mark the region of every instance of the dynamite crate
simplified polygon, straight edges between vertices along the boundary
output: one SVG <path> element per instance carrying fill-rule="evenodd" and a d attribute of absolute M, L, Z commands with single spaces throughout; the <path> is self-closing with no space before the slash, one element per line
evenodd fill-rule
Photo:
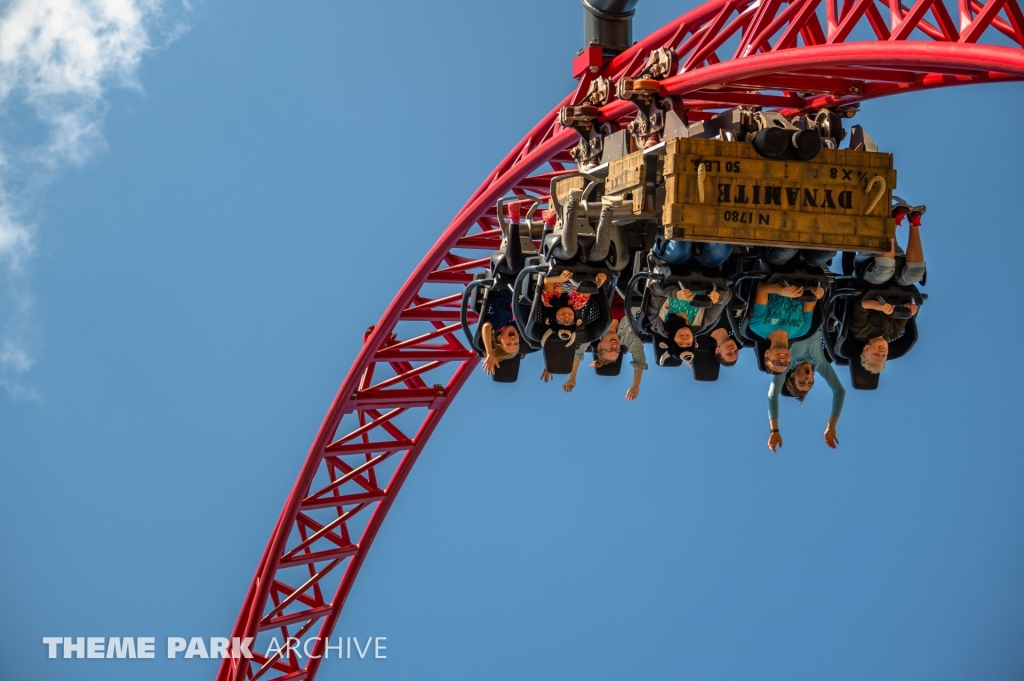
<path fill-rule="evenodd" d="M 657 214 L 653 199 L 659 165 L 657 156 L 649 157 L 641 151 L 628 154 L 593 169 L 585 175 L 576 175 L 553 180 L 551 194 L 556 206 L 565 205 L 570 189 L 584 190 L 587 185 L 587 178 L 591 178 L 601 189 L 600 194 L 611 195 L 620 195 L 625 198 L 628 208 L 618 212 L 656 220 Z"/>
<path fill-rule="evenodd" d="M 657 156 L 646 156 L 643 151 L 638 151 L 608 162 L 608 173 L 605 185 L 605 192 L 612 195 L 622 195 L 631 200 L 632 213 L 637 216 L 648 214 L 653 217 L 655 213 L 654 196 L 657 178 L 658 160 Z"/>
<path fill-rule="evenodd" d="M 896 228 L 890 216 L 891 195 L 896 185 L 896 172 L 892 167 L 892 154 L 885 153 L 824 148 L 810 161 L 771 159 L 760 156 L 751 144 L 709 139 L 675 138 L 667 140 L 664 164 L 665 190 L 662 219 L 666 237 L 696 241 L 801 247 L 830 250 L 886 251 Z"/>

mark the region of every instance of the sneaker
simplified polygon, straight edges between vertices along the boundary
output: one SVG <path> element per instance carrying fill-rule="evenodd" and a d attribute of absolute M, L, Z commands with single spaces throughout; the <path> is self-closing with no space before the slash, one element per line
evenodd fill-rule
<path fill-rule="evenodd" d="M 909 213 L 910 224 L 916 227 L 920 226 L 922 216 L 926 211 L 926 206 L 922 205 L 912 207 Z"/>
<path fill-rule="evenodd" d="M 624 195 L 606 195 L 601 198 L 602 207 L 614 208 L 620 205 L 624 202 Z"/>
<path fill-rule="evenodd" d="M 894 209 L 892 216 L 894 219 L 897 227 L 902 226 L 903 218 L 908 215 L 909 212 L 906 207 L 901 206 Z"/>
<path fill-rule="evenodd" d="M 897 226 L 900 226 L 905 216 L 911 212 L 912 208 L 910 205 L 901 198 L 897 196 L 893 196 L 892 216 L 895 220 Z"/>

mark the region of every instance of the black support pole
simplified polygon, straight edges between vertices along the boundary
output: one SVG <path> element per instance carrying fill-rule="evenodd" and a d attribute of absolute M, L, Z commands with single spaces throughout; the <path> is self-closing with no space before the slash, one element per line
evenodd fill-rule
<path fill-rule="evenodd" d="M 584 8 L 584 48 L 595 46 L 603 48 L 605 54 L 616 54 L 623 51 L 632 44 L 632 19 L 637 0 L 581 0 Z"/>

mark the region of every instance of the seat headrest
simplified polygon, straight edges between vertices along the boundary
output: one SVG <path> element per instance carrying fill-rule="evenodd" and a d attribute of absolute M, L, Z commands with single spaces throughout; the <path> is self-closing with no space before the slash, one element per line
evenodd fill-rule
<path fill-rule="evenodd" d="M 513 383 L 517 381 L 521 360 L 521 356 L 517 356 L 510 358 L 501 361 L 499 365 L 495 370 L 492 376 L 493 381 L 500 383 Z"/>
<path fill-rule="evenodd" d="M 543 350 L 545 369 L 548 373 L 555 374 L 570 374 L 573 366 L 575 351 L 575 344 L 567 345 L 563 343 L 553 343 L 549 342 L 544 345 Z"/>
<path fill-rule="evenodd" d="M 615 362 L 609 363 L 599 367 L 595 367 L 595 373 L 600 376 L 618 376 L 621 370 L 626 349 L 621 349 L 618 357 Z M 590 349 L 596 359 L 597 356 L 597 342 L 591 344 Z M 629 323 L 624 321 L 619 323 Z"/>
<path fill-rule="evenodd" d="M 682 358 L 677 356 L 671 355 L 668 348 L 668 339 L 663 336 L 656 334 L 652 334 L 655 357 L 655 361 L 659 366 L 668 367 L 676 367 L 680 366 L 684 363 Z"/>
<path fill-rule="evenodd" d="M 759 370 L 770 375 L 775 376 L 774 372 L 768 371 L 765 355 L 771 344 L 769 341 L 758 337 L 754 345 L 754 350 Z"/>
<path fill-rule="evenodd" d="M 718 380 L 721 368 L 714 351 L 714 342 L 704 347 L 700 347 L 695 353 L 692 365 L 695 380 L 699 381 L 710 382 Z"/>
<path fill-rule="evenodd" d="M 875 374 L 868 371 L 862 366 L 859 357 L 851 358 L 849 363 L 851 378 L 851 382 L 854 389 L 863 390 L 873 390 L 878 389 L 880 374 Z"/>

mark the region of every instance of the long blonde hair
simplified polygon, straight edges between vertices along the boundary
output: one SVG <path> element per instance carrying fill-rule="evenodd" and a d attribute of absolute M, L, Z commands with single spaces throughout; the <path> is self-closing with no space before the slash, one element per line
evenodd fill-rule
<path fill-rule="evenodd" d="M 500 336 L 496 333 L 493 333 L 491 340 L 491 353 L 498 362 L 518 356 L 520 352 L 511 353 L 506 350 L 502 344 Z"/>

